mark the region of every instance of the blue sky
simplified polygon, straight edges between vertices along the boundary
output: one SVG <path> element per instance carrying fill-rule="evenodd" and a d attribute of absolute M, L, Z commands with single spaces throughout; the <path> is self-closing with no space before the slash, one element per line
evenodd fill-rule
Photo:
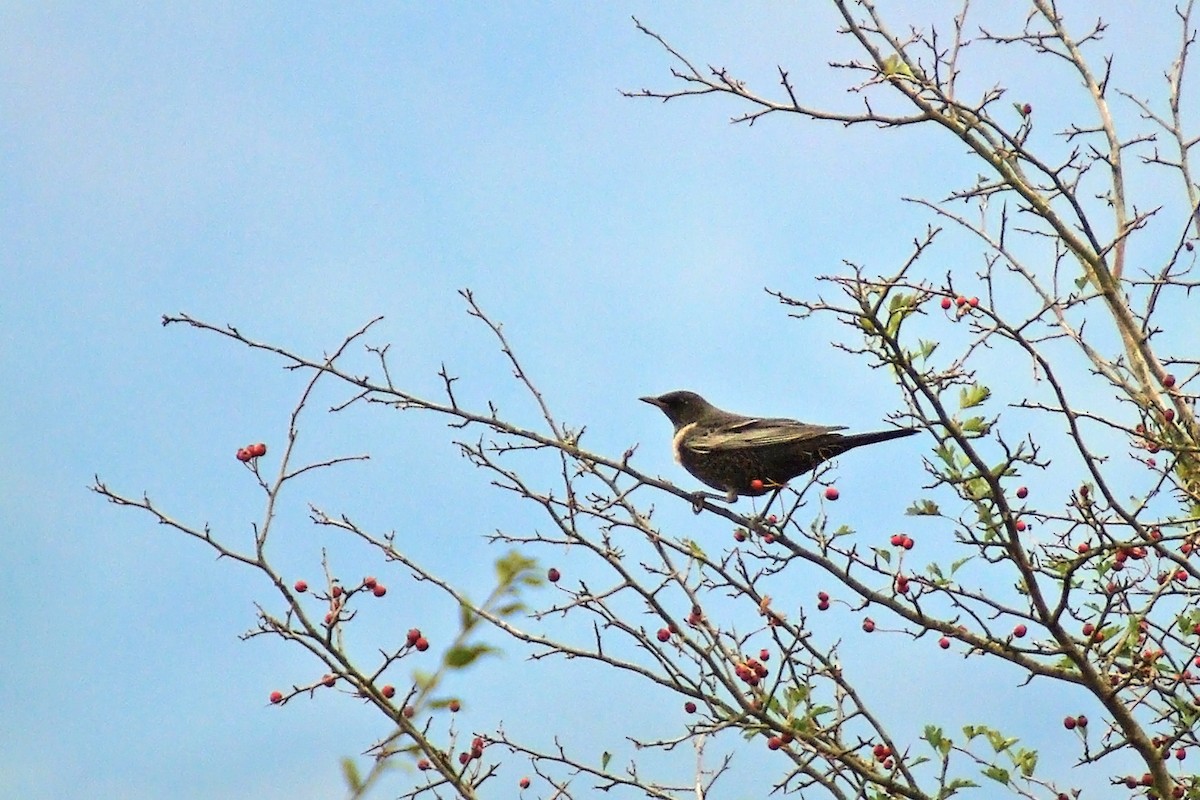
<path fill-rule="evenodd" d="M 301 384 L 271 359 L 158 321 L 179 310 L 315 356 L 379 313 L 403 385 L 433 394 L 441 362 L 461 377 L 461 396 L 479 408 L 491 397 L 519 420 L 533 417 L 487 334 L 465 315 L 456 290 L 467 286 L 500 322 L 557 414 L 588 429 L 592 448 L 615 455 L 638 441 L 640 467 L 691 485 L 669 458 L 667 423 L 637 396 L 690 387 L 731 408 L 869 428 L 900 403 L 887 378 L 828 346 L 834 327 L 792 323 L 762 287 L 811 296 L 845 258 L 889 269 L 927 219 L 899 196 L 940 193 L 972 178 L 976 169 L 952 149 L 937 159 L 919 136 L 767 118 L 751 129 L 726 124 L 739 107 L 720 99 L 665 104 L 621 98 L 617 88 L 669 87 L 667 56 L 631 24 L 634 14 L 700 63 L 722 64 L 770 92 L 782 62 L 817 103 L 850 105 L 839 74 L 822 65 L 849 52 L 829 11 L 761 3 L 730 8 L 615 4 L 413 4 L 381 8 L 218 5 L 69 4 L 7 6 L 0 11 L 0 237 L 3 398 L 0 523 L 6 581 L 0 662 L 0 794 L 26 798 L 339 796 L 338 758 L 356 754 L 387 728 L 370 712 L 341 694 L 269 709 L 268 691 L 313 679 L 314 664 L 277 642 L 237 640 L 270 590 L 257 576 L 85 491 L 95 473 L 124 493 L 149 492 L 164 509 L 244 542 L 263 504 L 232 453 L 251 440 L 279 444 Z M 496 492 L 456 454 L 437 419 L 362 410 L 306 417 L 301 452 L 309 458 L 370 451 L 373 461 L 324 474 L 296 488 L 282 517 L 280 562 L 314 582 L 323 545 L 350 575 L 389 571 L 368 552 L 305 523 L 307 501 L 401 530 L 417 555 L 467 586 L 486 587 L 497 552 L 482 540 L 494 527 L 539 525 L 533 513 Z M 473 685 L 477 727 L 527 716 L 534 730 L 592 728 L 607 705 L 577 695 L 578 678 L 552 672 L 536 698 L 519 686 L 526 662 L 515 652 Z M 889 472 L 886 493 L 862 458 L 838 473 L 845 495 L 872 498 L 844 515 L 896 514 L 916 495 L 926 443 L 910 438 L 891 452 L 915 468 Z M 431 594 L 394 592 L 364 625 L 363 653 L 414 624 L 445 631 L 455 614 Z M 1117 64 L 1128 85 L 1150 92 L 1167 66 L 1175 31 L 1110 4 L 1113 42 L 1135 41 L 1163 63 Z M 1059 122 L 1076 107 L 993 52 L 980 51 L 977 87 L 1005 78 Z M 1004 694 L 980 702 L 980 714 L 1012 710 Z M 947 682 L 971 679 L 961 660 L 945 668 Z M 889 657 L 920 671 L 924 653 Z M 978 256 L 939 252 L 949 266 Z"/>

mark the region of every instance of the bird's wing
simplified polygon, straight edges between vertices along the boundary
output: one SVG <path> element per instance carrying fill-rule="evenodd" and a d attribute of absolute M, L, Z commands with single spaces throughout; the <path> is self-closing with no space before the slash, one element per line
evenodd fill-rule
<path fill-rule="evenodd" d="M 718 428 L 688 437 L 686 446 L 695 452 L 702 453 L 778 445 L 809 440 L 842 430 L 847 426 L 824 426 L 802 423 L 795 420 L 779 418 L 748 418 L 723 425 Z"/>

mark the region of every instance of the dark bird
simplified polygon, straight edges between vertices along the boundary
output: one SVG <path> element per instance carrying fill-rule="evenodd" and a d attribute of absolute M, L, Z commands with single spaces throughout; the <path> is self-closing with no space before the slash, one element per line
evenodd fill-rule
<path fill-rule="evenodd" d="M 781 487 L 792 479 L 814 469 L 823 462 L 856 447 L 911 435 L 918 431 L 909 428 L 850 435 L 838 433 L 846 426 L 819 426 L 790 419 L 749 417 L 721 410 L 691 391 L 674 391 L 655 397 L 643 397 L 639 399 L 660 408 L 676 429 L 673 444 L 676 460 L 692 475 L 708 486 L 725 492 L 725 499 L 732 503 L 740 495 L 758 496 Z"/>

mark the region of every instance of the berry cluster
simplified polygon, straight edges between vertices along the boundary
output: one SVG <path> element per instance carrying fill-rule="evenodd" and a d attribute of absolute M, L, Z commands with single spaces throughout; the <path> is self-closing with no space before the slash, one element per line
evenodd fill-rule
<path fill-rule="evenodd" d="M 266 445 L 262 442 L 254 444 L 248 445 L 237 450 L 236 455 L 237 460 L 244 462 L 248 462 L 252 460 L 265 455 L 267 451 Z"/>

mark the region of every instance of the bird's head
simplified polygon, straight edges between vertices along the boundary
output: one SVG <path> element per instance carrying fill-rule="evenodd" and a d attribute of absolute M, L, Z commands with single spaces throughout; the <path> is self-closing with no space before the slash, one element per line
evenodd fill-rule
<path fill-rule="evenodd" d="M 655 397 L 643 397 L 639 399 L 657 407 L 669 418 L 676 430 L 699 420 L 717 409 L 696 393 L 688 391 L 674 391 Z"/>

